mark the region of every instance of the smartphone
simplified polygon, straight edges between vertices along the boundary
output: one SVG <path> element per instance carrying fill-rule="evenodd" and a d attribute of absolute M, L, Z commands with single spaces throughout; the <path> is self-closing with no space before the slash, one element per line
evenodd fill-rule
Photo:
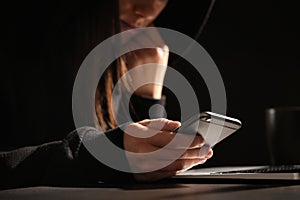
<path fill-rule="evenodd" d="M 183 122 L 181 126 L 172 131 L 185 134 L 200 134 L 204 139 L 206 145 L 212 147 L 236 131 L 241 128 L 242 124 L 240 120 L 234 118 L 219 114 L 208 111 L 206 111 L 194 115 L 187 120 L 188 121 Z"/>

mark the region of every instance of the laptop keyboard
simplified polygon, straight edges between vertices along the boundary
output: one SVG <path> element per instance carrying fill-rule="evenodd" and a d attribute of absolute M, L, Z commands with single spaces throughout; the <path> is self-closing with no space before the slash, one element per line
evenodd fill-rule
<path fill-rule="evenodd" d="M 281 165 L 279 166 L 267 166 L 262 168 L 256 169 L 239 170 L 235 170 L 223 172 L 218 172 L 215 174 L 219 174 L 236 173 L 300 173 L 300 165 Z"/>

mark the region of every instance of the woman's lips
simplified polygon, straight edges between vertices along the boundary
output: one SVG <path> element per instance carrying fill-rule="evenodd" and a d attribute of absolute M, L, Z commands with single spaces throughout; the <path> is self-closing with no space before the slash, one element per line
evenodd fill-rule
<path fill-rule="evenodd" d="M 128 29 L 133 29 L 138 28 L 138 27 L 126 22 L 122 20 L 121 19 L 121 23 Z"/>

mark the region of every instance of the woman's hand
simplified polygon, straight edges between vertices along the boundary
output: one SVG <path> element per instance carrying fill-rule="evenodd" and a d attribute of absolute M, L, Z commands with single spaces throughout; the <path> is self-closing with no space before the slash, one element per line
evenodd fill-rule
<path fill-rule="evenodd" d="M 146 120 L 131 124 L 125 128 L 124 143 L 125 150 L 129 152 L 135 153 L 135 157 L 127 152 L 127 158 L 130 166 L 134 173 L 138 171 L 143 173 L 135 173 L 134 176 L 137 181 L 153 181 L 158 180 L 175 175 L 199 164 L 203 164 L 208 159 L 212 157 L 213 153 L 212 149 L 208 148 L 204 154 L 201 148 L 204 144 L 204 139 L 200 136 L 195 136 L 170 132 L 181 125 L 179 124 L 181 123 L 161 118 L 160 119 Z M 179 137 L 179 141 L 191 141 L 191 144 L 187 147 L 181 144 L 177 144 L 167 145 L 173 140 L 174 136 Z M 147 157 L 142 154 L 153 152 L 159 150 L 164 147 L 163 153 L 153 156 Z M 170 163 L 167 165 L 154 171 L 149 170 L 153 167 L 160 166 L 165 163 Z M 147 135 L 153 135 L 148 138 Z M 137 137 L 132 136 L 132 134 L 136 135 Z M 142 155 L 138 156 L 140 152 Z"/>
<path fill-rule="evenodd" d="M 136 68 L 131 74 L 131 78 L 133 82 L 139 83 L 140 81 L 139 79 L 147 80 L 147 82 L 152 82 L 155 84 L 148 84 L 138 88 L 135 92 L 137 95 L 146 96 L 157 99 L 161 98 L 162 91 L 164 78 L 166 71 L 168 63 L 169 55 L 169 49 L 162 39 L 158 32 L 152 30 L 151 34 L 147 32 L 137 35 L 131 39 L 129 45 L 134 43 L 138 44 L 142 44 L 146 46 L 149 44 L 157 46 L 154 48 L 147 48 L 135 50 L 125 54 L 125 63 L 128 70 Z M 147 64 L 147 66 L 141 66 Z"/>

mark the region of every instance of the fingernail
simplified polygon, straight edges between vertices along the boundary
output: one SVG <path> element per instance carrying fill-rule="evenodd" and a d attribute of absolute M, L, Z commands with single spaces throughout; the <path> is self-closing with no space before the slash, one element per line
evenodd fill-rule
<path fill-rule="evenodd" d="M 180 126 L 181 126 L 181 122 L 177 121 L 173 121 L 176 123 Z"/>
<path fill-rule="evenodd" d="M 204 157 L 208 155 L 210 148 L 210 146 L 206 144 L 200 148 L 200 152 L 199 155 L 200 157 Z"/>

